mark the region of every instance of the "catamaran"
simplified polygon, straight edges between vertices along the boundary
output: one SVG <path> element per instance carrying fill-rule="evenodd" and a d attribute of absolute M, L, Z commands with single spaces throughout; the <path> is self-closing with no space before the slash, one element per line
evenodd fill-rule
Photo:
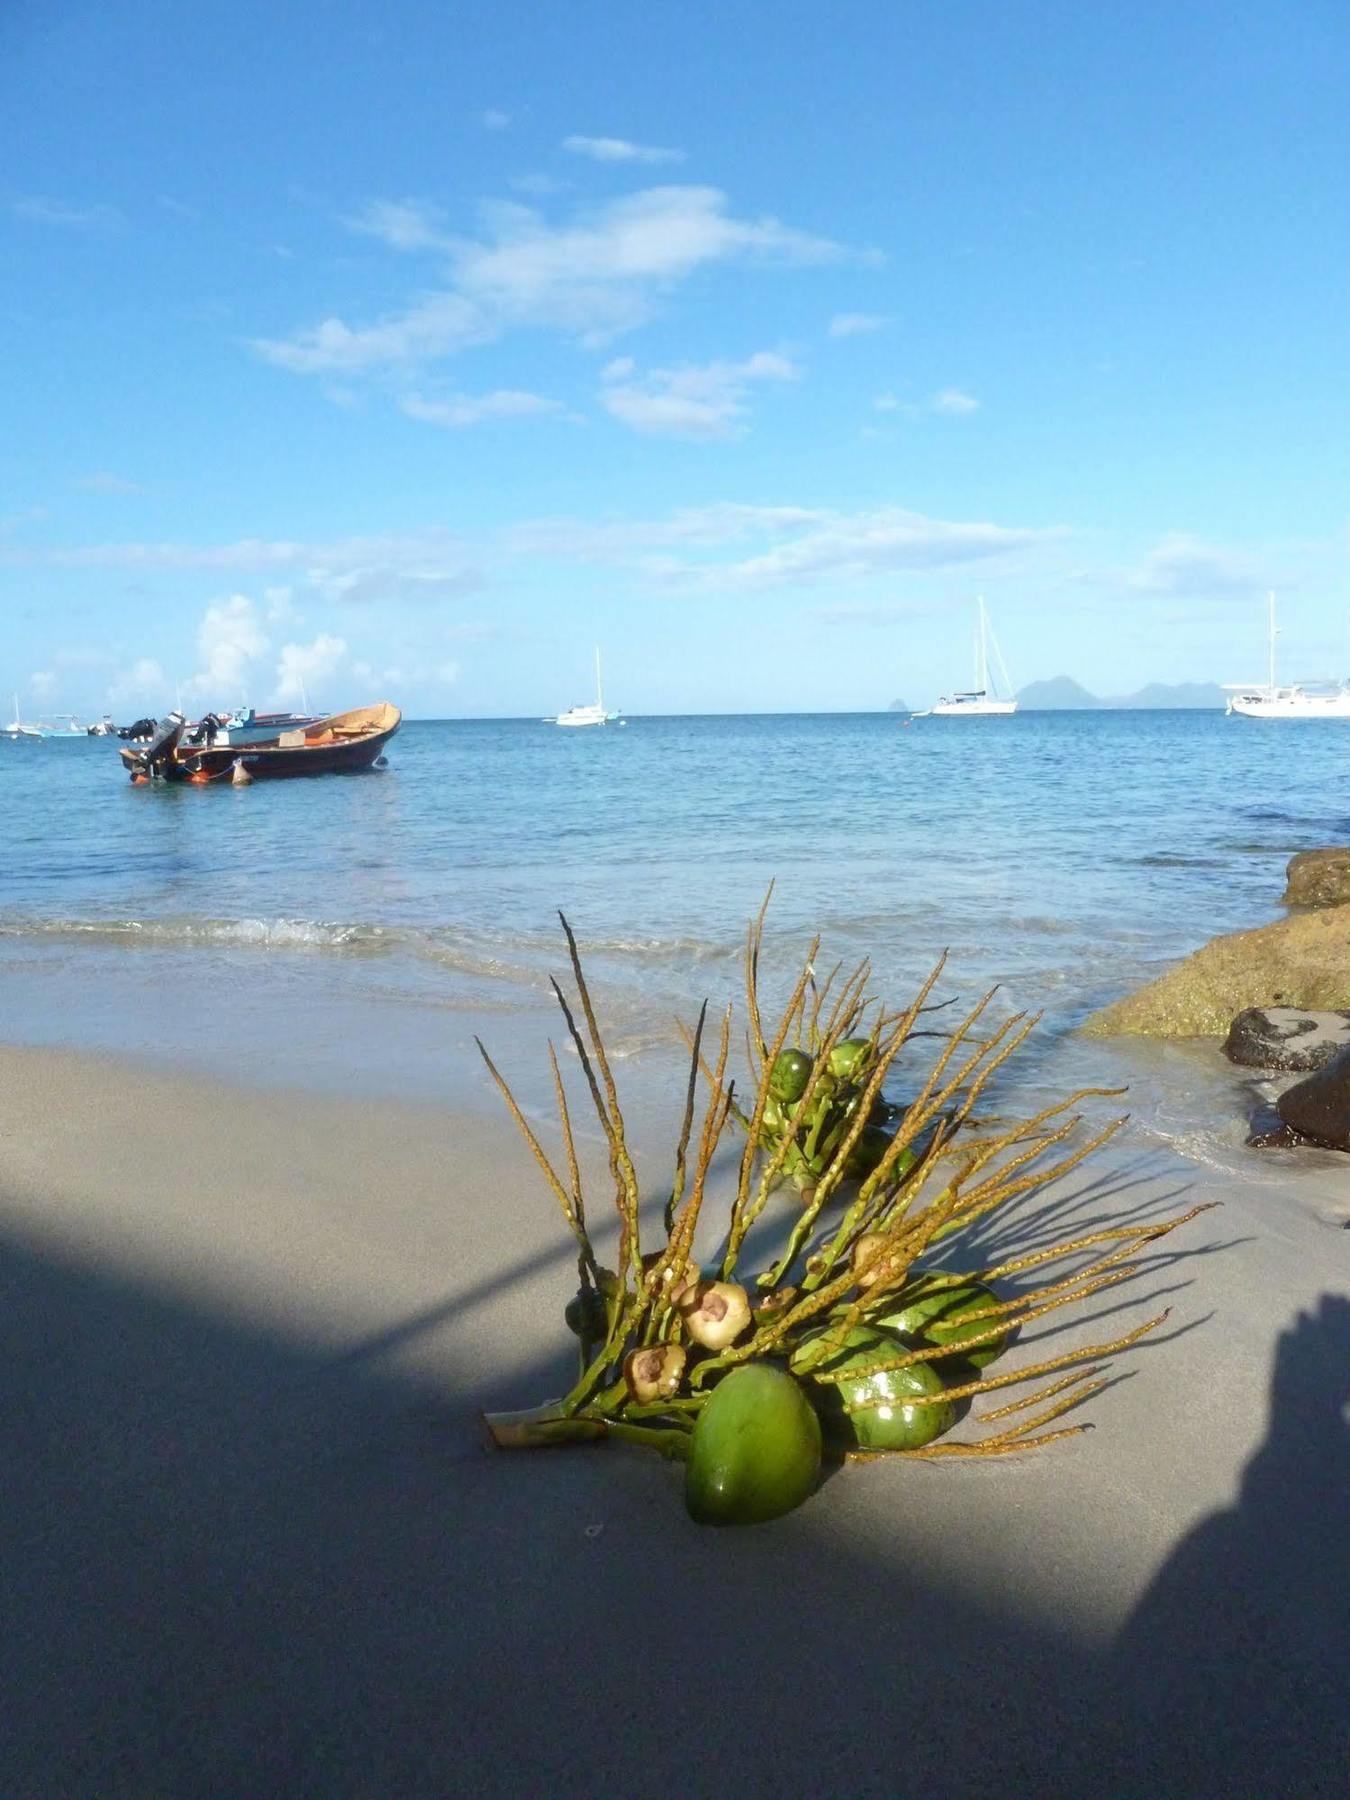
<path fill-rule="evenodd" d="M 597 698 L 594 704 L 575 705 L 552 720 L 544 721 L 564 727 L 600 726 L 618 720 L 620 716 L 618 712 L 605 712 L 603 698 L 600 649 L 597 645 L 595 652 Z"/>
<path fill-rule="evenodd" d="M 1015 713 L 1018 705 L 1000 648 L 988 623 L 984 599 L 978 598 L 978 623 L 976 637 L 976 676 L 974 689 L 941 697 L 930 710 L 932 716 L 970 716 L 1007 715 Z M 1007 695 L 1001 695 L 992 680 L 989 664 L 989 650 L 991 643 Z"/>
<path fill-rule="evenodd" d="M 1230 715 L 1278 719 L 1331 719 L 1350 720 L 1350 686 L 1344 681 L 1278 684 L 1276 678 L 1276 638 L 1278 634 L 1274 591 L 1268 593 L 1268 681 L 1264 684 L 1224 684 L 1230 696 L 1226 710 Z"/>

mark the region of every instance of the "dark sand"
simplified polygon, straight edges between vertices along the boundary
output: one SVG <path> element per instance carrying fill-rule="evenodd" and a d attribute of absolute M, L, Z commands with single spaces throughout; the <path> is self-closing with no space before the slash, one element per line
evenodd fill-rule
<path fill-rule="evenodd" d="M 1139 1280 L 1098 1300 L 1094 1323 L 1047 1321 L 1034 1353 L 1120 1332 L 1169 1302 L 1175 1313 L 1158 1340 L 1117 1359 L 1088 1435 L 1006 1463 L 854 1467 L 784 1522 L 738 1532 L 699 1530 L 684 1517 L 678 1471 L 620 1449 L 487 1454 L 473 1425 L 479 1405 L 524 1405 L 561 1389 L 570 1368 L 559 1312 L 573 1284 L 567 1240 L 511 1128 L 434 1112 L 213 1089 L 44 1050 L 0 1052 L 0 1394 L 2 1580 L 0 1795 L 811 1794 L 1333 1794 L 1350 1782 L 1350 1300 L 1350 1238 L 1251 1184 L 1225 1192 L 1197 1170 L 1116 1162 L 1063 1197 L 1061 1219 L 1164 1213 L 1203 1197 L 1227 1201 L 1167 1244 Z"/>

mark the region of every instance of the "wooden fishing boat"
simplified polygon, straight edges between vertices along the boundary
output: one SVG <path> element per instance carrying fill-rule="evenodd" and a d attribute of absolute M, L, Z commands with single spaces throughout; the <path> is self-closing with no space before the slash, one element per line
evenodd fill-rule
<path fill-rule="evenodd" d="M 272 778 L 366 771 L 374 765 L 401 724 L 401 711 L 386 701 L 319 719 L 305 726 L 280 732 L 274 739 L 241 747 L 192 746 L 184 742 L 182 720 L 173 723 L 142 751 L 124 747 L 119 753 L 133 781 L 163 780 L 203 785 L 219 781 Z"/>

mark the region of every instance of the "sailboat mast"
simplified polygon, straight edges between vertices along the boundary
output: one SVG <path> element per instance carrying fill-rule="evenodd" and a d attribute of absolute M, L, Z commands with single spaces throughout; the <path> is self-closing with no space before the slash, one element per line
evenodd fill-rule
<path fill-rule="evenodd" d="M 597 708 L 603 715 L 603 698 L 601 668 L 601 654 L 599 646 L 595 646 L 597 693 Z"/>
<path fill-rule="evenodd" d="M 987 634 L 985 604 L 982 595 L 978 599 L 978 640 L 976 686 L 976 691 L 981 694 L 987 693 L 988 684 Z"/>
<path fill-rule="evenodd" d="M 1269 645 L 1268 649 L 1269 663 L 1269 688 L 1273 696 L 1276 684 L 1276 636 L 1277 630 L 1275 612 L 1275 596 L 1272 589 L 1268 594 Z"/>

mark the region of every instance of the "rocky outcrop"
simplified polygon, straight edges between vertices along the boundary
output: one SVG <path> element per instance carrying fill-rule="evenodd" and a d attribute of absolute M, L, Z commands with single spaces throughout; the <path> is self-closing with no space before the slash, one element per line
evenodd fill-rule
<path fill-rule="evenodd" d="M 1350 1048 L 1343 1050 L 1322 1069 L 1285 1090 L 1276 1101 L 1277 1112 L 1285 1125 L 1302 1136 L 1337 1149 L 1350 1150 Z"/>
<path fill-rule="evenodd" d="M 1296 913 L 1266 926 L 1217 938 L 1145 987 L 1090 1016 L 1083 1029 L 1091 1035 L 1222 1036 L 1237 1014 L 1251 1007 L 1286 1006 L 1323 1011 L 1350 1010 L 1350 905 Z"/>
<path fill-rule="evenodd" d="M 1350 904 L 1350 847 L 1336 847 L 1299 852 L 1288 863 L 1286 890 L 1282 902 L 1288 906 L 1324 907 Z"/>
<path fill-rule="evenodd" d="M 1325 1066 L 1341 1049 L 1350 1048 L 1350 1011 L 1316 1012 L 1294 1007 L 1260 1007 L 1243 1010 L 1233 1021 L 1223 1047 L 1225 1055 L 1236 1064 L 1274 1072 L 1308 1072 Z"/>

